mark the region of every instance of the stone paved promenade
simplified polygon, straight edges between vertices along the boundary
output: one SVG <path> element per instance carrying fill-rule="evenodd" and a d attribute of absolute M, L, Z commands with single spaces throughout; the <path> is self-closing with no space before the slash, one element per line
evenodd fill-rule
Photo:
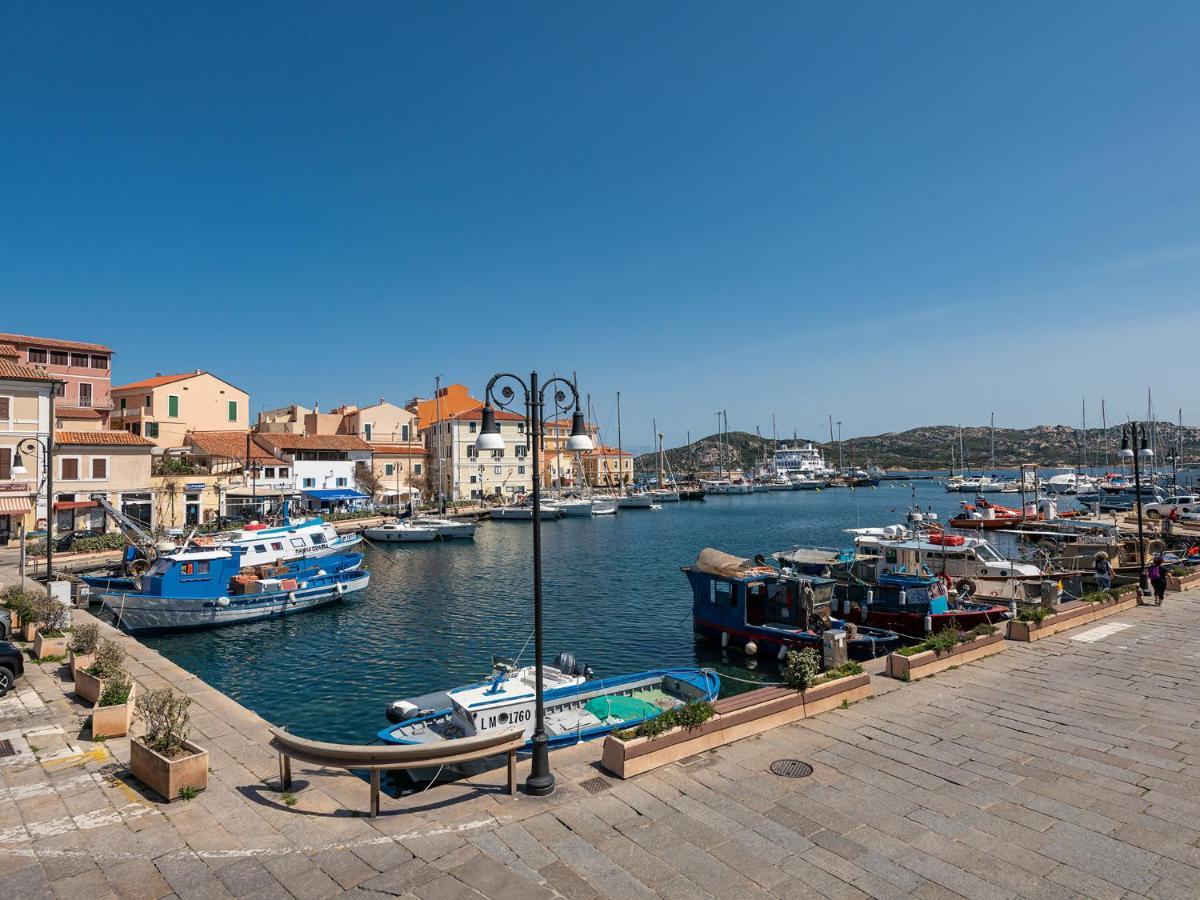
<path fill-rule="evenodd" d="M 148 688 L 170 683 L 195 697 L 196 739 L 212 753 L 212 787 L 189 803 L 157 804 L 124 775 L 128 741 L 92 744 L 82 729 L 85 713 L 56 665 L 32 665 L 18 692 L 0 702 L 0 737 L 9 739 L 18 753 L 0 759 L 0 897 L 265 897 L 396 896 L 424 898 L 855 897 L 1197 897 L 1200 890 L 1200 593 L 1170 596 L 1166 607 L 1136 610 L 909 685 L 876 678 L 877 697 L 621 783 L 596 769 L 597 745 L 554 755 L 561 788 L 549 801 L 502 794 L 502 771 L 400 801 L 385 798 L 384 814 L 374 822 L 350 811 L 366 808 L 367 784 L 347 774 L 299 769 L 295 798 L 280 796 L 263 721 L 147 649 L 129 640 L 136 680 Z M 808 760 L 816 771 L 793 781 L 769 774 L 767 764 L 781 756 Z"/>

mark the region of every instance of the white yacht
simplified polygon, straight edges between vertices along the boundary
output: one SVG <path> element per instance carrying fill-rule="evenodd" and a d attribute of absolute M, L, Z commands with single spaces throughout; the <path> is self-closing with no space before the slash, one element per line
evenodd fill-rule
<path fill-rule="evenodd" d="M 477 525 L 473 520 L 441 518 L 433 516 L 418 516 L 412 520 L 415 525 L 434 528 L 437 532 L 438 537 L 444 539 L 470 539 L 474 537 Z"/>
<path fill-rule="evenodd" d="M 533 508 L 531 503 L 522 503 L 514 505 L 494 507 L 490 512 L 490 518 L 496 520 L 506 520 L 533 521 Z M 545 520 L 557 519 L 563 517 L 563 511 L 555 506 L 542 504 L 540 511 L 540 519 Z"/>
<path fill-rule="evenodd" d="M 367 539 L 384 543 L 429 542 L 438 538 L 438 531 L 436 527 L 415 524 L 410 521 L 404 521 L 387 523 L 377 526 L 364 529 L 364 535 Z"/>
<path fill-rule="evenodd" d="M 649 509 L 655 504 L 655 496 L 650 492 L 638 492 L 620 497 L 618 501 L 619 508 L 625 509 L 630 508 Z"/>
<path fill-rule="evenodd" d="M 542 500 L 543 506 L 550 504 L 559 509 L 564 517 L 590 517 L 593 513 L 593 501 L 589 499 L 569 498 L 548 501 Z"/>
<path fill-rule="evenodd" d="M 679 502 L 680 498 L 680 494 L 677 490 L 665 488 L 661 488 L 650 491 L 657 503 L 670 502 Z"/>
<path fill-rule="evenodd" d="M 800 446 L 784 445 L 775 450 L 773 461 L 774 471 L 779 475 L 790 477 L 801 476 L 816 480 L 826 477 L 831 472 L 823 457 L 822 451 L 810 442 Z"/>

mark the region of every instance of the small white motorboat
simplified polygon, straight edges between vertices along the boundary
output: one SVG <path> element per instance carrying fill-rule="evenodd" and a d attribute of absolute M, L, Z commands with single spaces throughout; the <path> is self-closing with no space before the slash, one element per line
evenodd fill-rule
<path fill-rule="evenodd" d="M 400 521 L 364 529 L 363 534 L 367 539 L 383 543 L 406 542 L 429 542 L 438 538 L 438 531 L 434 526 L 418 525 L 408 521 Z"/>
<path fill-rule="evenodd" d="M 416 525 L 422 527 L 430 527 L 436 529 L 438 538 L 447 539 L 470 539 L 474 537 L 477 525 L 474 521 L 465 519 L 452 519 L 429 516 L 418 516 L 411 521 Z"/>
<path fill-rule="evenodd" d="M 654 503 L 655 499 L 652 493 L 648 492 L 640 492 L 620 497 L 618 502 L 619 508 L 638 508 L 649 509 Z"/>
<path fill-rule="evenodd" d="M 493 508 L 490 512 L 490 519 L 499 520 L 532 521 L 534 517 L 532 504 L 523 503 L 510 506 L 502 506 Z M 545 520 L 556 519 L 563 517 L 563 511 L 553 504 L 547 503 L 541 506 L 540 519 Z"/>
<path fill-rule="evenodd" d="M 604 499 L 593 499 L 592 504 L 592 516 L 609 515 L 615 515 L 618 509 L 618 501 L 614 498 L 608 498 Z"/>
<path fill-rule="evenodd" d="M 568 517 L 573 517 L 577 516 L 586 517 L 590 517 L 593 513 L 593 501 L 588 499 L 568 498 L 553 501 L 553 504 L 561 510 L 563 516 Z"/>
<path fill-rule="evenodd" d="M 651 491 L 655 502 L 661 503 L 668 502 L 680 502 L 680 495 L 678 490 L 662 488 L 663 489 L 655 489 Z"/>

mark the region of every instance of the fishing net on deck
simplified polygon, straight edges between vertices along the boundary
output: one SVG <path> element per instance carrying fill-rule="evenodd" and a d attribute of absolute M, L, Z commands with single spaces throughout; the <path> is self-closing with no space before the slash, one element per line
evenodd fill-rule
<path fill-rule="evenodd" d="M 591 699 L 585 706 L 585 710 L 602 722 L 606 722 L 610 719 L 621 721 L 628 721 L 640 719 L 655 715 L 660 711 L 654 704 L 639 699 L 626 696 L 603 696 Z"/>

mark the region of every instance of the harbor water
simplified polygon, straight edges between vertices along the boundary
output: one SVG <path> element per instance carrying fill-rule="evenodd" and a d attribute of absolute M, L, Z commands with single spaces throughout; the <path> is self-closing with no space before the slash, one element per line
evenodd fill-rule
<path fill-rule="evenodd" d="M 531 522 L 503 521 L 480 523 L 475 540 L 365 547 L 365 565 L 373 572 L 370 587 L 325 608 L 279 620 L 206 631 L 146 637 L 142 641 L 270 721 L 310 738 L 352 742 L 368 741 L 385 723 L 384 710 L 388 701 L 478 680 L 489 672 L 493 653 L 532 662 Z M 946 493 L 940 482 L 882 482 L 879 487 L 710 496 L 703 502 L 666 503 L 661 510 L 622 510 L 616 515 L 543 522 L 546 660 L 566 650 L 604 676 L 670 665 L 710 665 L 726 676 L 726 694 L 778 677 L 772 660 L 750 670 L 742 653 L 727 654 L 692 637 L 690 588 L 679 567 L 692 563 L 700 550 L 708 546 L 746 557 L 796 546 L 847 546 L 851 541 L 843 529 L 901 523 L 914 501 L 948 519 L 969 496 Z"/>

